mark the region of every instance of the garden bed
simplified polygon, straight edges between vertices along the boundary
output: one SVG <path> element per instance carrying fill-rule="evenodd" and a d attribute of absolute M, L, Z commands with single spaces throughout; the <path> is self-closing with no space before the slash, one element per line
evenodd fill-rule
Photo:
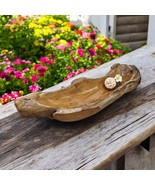
<path fill-rule="evenodd" d="M 0 104 L 2 105 L 23 95 L 50 87 L 79 74 L 99 66 L 123 55 L 130 51 L 130 49 L 114 39 L 102 36 L 96 28 L 92 26 L 77 26 L 70 23 L 68 17 L 64 15 L 49 15 L 44 16 L 0 16 L 0 90 Z"/>

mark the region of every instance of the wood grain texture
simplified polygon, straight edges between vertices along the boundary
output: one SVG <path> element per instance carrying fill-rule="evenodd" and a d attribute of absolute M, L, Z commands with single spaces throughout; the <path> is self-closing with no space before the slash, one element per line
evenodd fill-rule
<path fill-rule="evenodd" d="M 100 169 L 105 168 L 124 154 L 150 136 L 155 132 L 155 61 L 155 44 L 137 50 L 112 61 L 99 67 L 60 84 L 56 86 L 46 90 L 46 92 L 53 91 L 61 88 L 70 85 L 71 81 L 82 76 L 94 78 L 102 76 L 109 70 L 112 64 L 117 63 L 136 65 L 140 71 L 142 78 L 141 84 L 139 85 L 137 89 L 127 94 L 100 112 L 93 116 L 78 122 L 64 123 L 46 118 L 21 118 L 14 105 L 12 102 L 7 105 L 0 108 L 0 169 Z"/>
<path fill-rule="evenodd" d="M 53 92 L 36 92 L 19 98 L 15 101 L 15 105 L 20 114 L 24 117 L 46 117 L 57 120 L 67 122 L 78 121 L 88 117 L 100 111 L 118 99 L 125 94 L 135 89 L 139 85 L 141 78 L 140 72 L 134 65 L 118 64 L 114 64 L 111 69 L 106 75 L 99 78 L 94 79 L 88 78 L 82 78 L 76 79 L 72 82 L 70 86 Z M 109 79 L 115 83 L 112 87 L 110 82 L 110 89 L 107 89 L 105 82 Z M 121 82 L 116 82 L 115 77 L 118 76 L 121 78 Z"/>

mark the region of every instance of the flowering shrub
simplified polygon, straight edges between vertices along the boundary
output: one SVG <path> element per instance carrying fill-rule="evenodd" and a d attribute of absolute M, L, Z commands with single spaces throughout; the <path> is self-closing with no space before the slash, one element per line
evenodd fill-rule
<path fill-rule="evenodd" d="M 0 103 L 4 104 L 18 97 L 38 90 L 47 88 L 56 84 L 64 80 L 66 80 L 80 73 L 86 72 L 88 70 L 96 67 L 113 59 L 121 56 L 130 50 L 119 42 L 113 39 L 109 39 L 101 35 L 95 27 L 91 26 L 76 26 L 70 23 L 67 16 L 51 15 L 47 16 L 0 16 L 0 89 Z"/>

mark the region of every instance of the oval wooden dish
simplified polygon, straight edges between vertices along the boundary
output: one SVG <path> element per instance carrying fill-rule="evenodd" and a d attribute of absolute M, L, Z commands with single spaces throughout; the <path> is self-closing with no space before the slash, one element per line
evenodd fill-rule
<path fill-rule="evenodd" d="M 95 114 L 103 109 L 126 93 L 127 93 L 135 89 L 138 85 L 140 83 L 141 77 L 139 70 L 133 65 L 118 64 L 114 64 L 109 72 L 105 76 L 98 78 L 94 79 L 84 78 L 80 78 L 73 81 L 70 86 L 61 89 L 53 92 L 36 92 L 19 98 L 14 101 L 15 105 L 21 116 L 26 117 L 47 117 L 61 121 L 65 122 L 69 122 L 81 120 Z"/>

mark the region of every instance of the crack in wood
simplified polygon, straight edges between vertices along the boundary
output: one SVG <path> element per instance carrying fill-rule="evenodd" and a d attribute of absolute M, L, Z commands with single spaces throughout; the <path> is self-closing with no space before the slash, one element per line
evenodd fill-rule
<path fill-rule="evenodd" d="M 76 170 L 78 170 L 85 166 L 96 158 L 95 156 L 94 158 L 93 158 L 90 160 L 86 162 L 77 168 Z"/>
<path fill-rule="evenodd" d="M 114 142 L 122 137 L 126 135 L 128 135 L 128 134 L 133 132 L 133 130 L 129 130 L 131 131 L 127 132 L 123 135 L 117 138 L 116 138 L 107 144 L 110 144 Z M 138 128 L 139 126 L 139 128 L 144 125 L 145 125 L 147 124 L 143 122 L 146 120 L 148 121 L 153 120 L 154 120 L 155 117 L 148 120 L 149 119 L 146 119 L 144 120 L 139 123 L 144 123 L 142 124 L 137 127 Z M 118 131 L 114 132 L 117 133 L 117 132 Z M 130 126 L 130 125 L 129 124 L 129 126 Z M 125 128 L 125 127 L 124 126 L 124 128 Z M 134 128 L 133 127 L 133 129 L 134 129 Z M 109 138 L 110 138 L 110 137 L 109 136 Z"/>
<path fill-rule="evenodd" d="M 117 130 L 110 135 L 110 136 L 105 139 L 106 140 L 107 140 L 120 131 L 121 131 L 129 127 L 130 127 L 136 122 L 142 119 L 147 116 L 150 112 L 148 112 L 148 113 L 139 118 L 132 122 L 128 125 L 124 126 L 126 127 L 121 128 L 118 130 Z M 109 129 L 109 131 L 110 131 L 110 130 Z"/>

